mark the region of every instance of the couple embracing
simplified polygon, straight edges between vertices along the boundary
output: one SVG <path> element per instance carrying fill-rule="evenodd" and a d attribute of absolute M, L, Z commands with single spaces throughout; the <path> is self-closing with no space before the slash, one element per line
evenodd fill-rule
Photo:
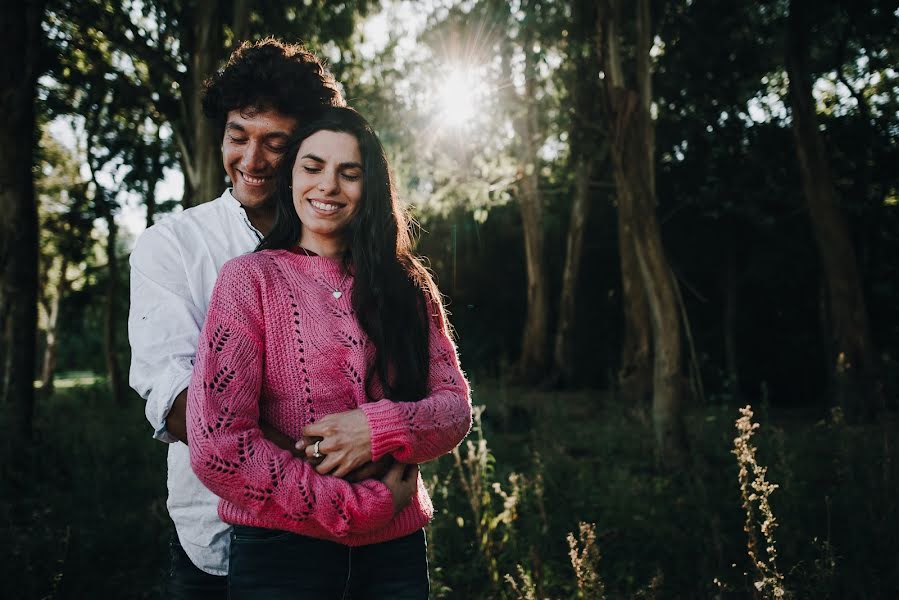
<path fill-rule="evenodd" d="M 203 112 L 220 127 L 223 164 L 232 185 L 219 198 L 163 220 L 140 236 L 131 257 L 131 305 L 128 334 L 132 347 L 131 385 L 147 400 L 146 413 L 157 438 L 168 443 L 168 510 L 175 526 L 164 593 L 171 598 L 427 599 L 428 579 L 424 530 L 434 511 L 416 466 L 451 451 L 468 432 L 471 421 L 469 390 L 459 365 L 436 284 L 411 249 L 409 222 L 398 201 L 383 147 L 365 119 L 345 105 L 335 82 L 312 53 L 271 39 L 238 47 L 225 67 L 206 81 Z"/>

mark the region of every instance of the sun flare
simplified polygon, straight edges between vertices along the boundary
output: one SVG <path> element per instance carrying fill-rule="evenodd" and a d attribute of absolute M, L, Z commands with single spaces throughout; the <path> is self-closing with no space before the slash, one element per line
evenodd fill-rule
<path fill-rule="evenodd" d="M 473 69 L 461 67 L 450 68 L 447 75 L 439 85 L 437 90 L 440 118 L 443 124 L 454 127 L 459 127 L 468 123 L 475 117 L 477 104 L 484 94 L 483 86 Z"/>

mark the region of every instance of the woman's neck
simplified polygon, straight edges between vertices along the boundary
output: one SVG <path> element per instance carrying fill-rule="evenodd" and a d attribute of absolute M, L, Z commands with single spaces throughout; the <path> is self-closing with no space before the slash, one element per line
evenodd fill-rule
<path fill-rule="evenodd" d="M 298 245 L 307 250 L 320 256 L 333 258 L 342 256 L 346 249 L 346 243 L 341 240 L 335 240 L 319 236 L 311 235 L 304 231 L 301 235 Z"/>

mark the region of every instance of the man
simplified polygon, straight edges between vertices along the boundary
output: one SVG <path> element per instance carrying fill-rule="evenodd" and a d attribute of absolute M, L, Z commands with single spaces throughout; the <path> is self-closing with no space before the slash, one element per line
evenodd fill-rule
<path fill-rule="evenodd" d="M 131 307 L 129 317 L 129 337 L 132 348 L 130 384 L 146 401 L 146 414 L 156 438 L 168 444 L 168 509 L 177 533 L 171 540 L 171 566 L 165 581 L 166 598 L 226 598 L 230 527 L 217 517 L 218 498 L 206 489 L 191 471 L 186 434 L 185 405 L 197 342 L 218 271 L 227 260 L 253 250 L 272 225 L 276 209 L 269 200 L 274 190 L 274 170 L 297 124 L 323 106 L 345 104 L 333 78 L 315 57 L 300 47 L 269 39 L 254 43 L 244 43 L 231 56 L 226 66 L 206 81 L 203 99 L 204 114 L 220 126 L 224 167 L 233 187 L 224 191 L 219 198 L 177 214 L 147 229 L 140 237 L 131 256 Z M 267 437 L 282 447 L 293 450 L 293 440 L 261 424 Z"/>

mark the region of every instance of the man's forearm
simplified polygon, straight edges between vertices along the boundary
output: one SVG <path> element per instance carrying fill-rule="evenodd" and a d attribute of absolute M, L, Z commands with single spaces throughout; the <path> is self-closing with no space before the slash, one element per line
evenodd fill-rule
<path fill-rule="evenodd" d="M 178 394 L 166 419 L 166 426 L 169 433 L 185 444 L 188 444 L 186 421 L 187 388 Z M 266 423 L 261 422 L 260 427 L 265 437 L 281 448 L 292 451 L 298 457 L 305 458 L 305 454 L 293 447 L 296 441 Z"/>

